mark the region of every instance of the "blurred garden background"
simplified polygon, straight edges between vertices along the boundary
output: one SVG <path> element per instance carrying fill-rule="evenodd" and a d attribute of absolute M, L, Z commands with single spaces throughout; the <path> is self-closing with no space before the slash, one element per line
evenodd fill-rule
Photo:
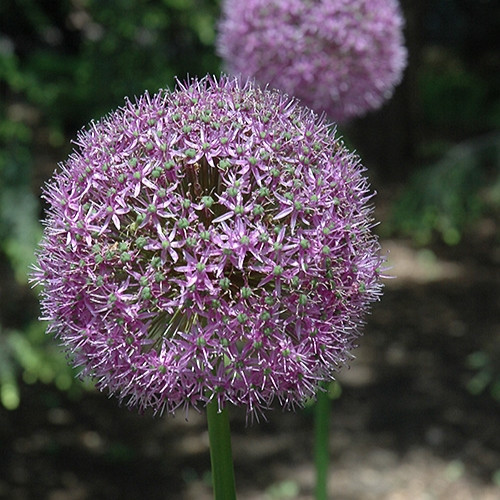
<path fill-rule="evenodd" d="M 377 195 L 378 231 L 396 279 L 387 280 L 383 300 L 374 307 L 350 368 L 339 375 L 341 396 L 335 400 L 331 424 L 331 498 L 336 500 L 403 499 L 500 499 L 500 200 L 500 5 L 498 0 L 403 0 L 410 63 L 394 96 L 383 108 L 338 129 L 348 145 L 360 154 Z M 214 47 L 220 4 L 215 0 L 2 0 L 0 8 L 0 499 L 210 499 L 208 440 L 204 415 L 155 418 L 135 414 L 76 379 L 54 339 L 44 335 L 46 325 L 38 320 L 38 299 L 26 280 L 41 233 L 44 207 L 40 189 L 70 152 L 78 128 L 123 104 L 124 97 L 171 86 L 190 75 L 220 74 L 222 66 Z M 237 486 L 241 499 L 311 499 L 314 485 L 311 411 L 306 409 L 290 415 L 276 408 L 265 422 L 246 427 L 244 413 L 232 411 L 233 439 Z"/>

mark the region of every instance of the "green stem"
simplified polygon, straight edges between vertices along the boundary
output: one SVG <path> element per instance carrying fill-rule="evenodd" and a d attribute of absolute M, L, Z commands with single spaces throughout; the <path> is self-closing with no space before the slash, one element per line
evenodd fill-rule
<path fill-rule="evenodd" d="M 219 412 L 216 397 L 207 406 L 207 414 L 210 451 L 214 497 L 215 500 L 236 500 L 234 473 L 231 448 L 231 441 L 229 421 L 226 408 Z"/>
<path fill-rule="evenodd" d="M 328 482 L 329 454 L 329 434 L 331 401 L 328 392 L 322 390 L 317 393 L 317 400 L 315 406 L 315 456 L 316 478 L 316 485 L 315 496 L 316 500 L 327 500 Z"/>

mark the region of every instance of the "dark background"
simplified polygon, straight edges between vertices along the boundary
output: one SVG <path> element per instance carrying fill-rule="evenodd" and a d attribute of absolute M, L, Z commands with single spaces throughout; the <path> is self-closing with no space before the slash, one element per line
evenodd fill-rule
<path fill-rule="evenodd" d="M 331 424 L 331 498 L 336 499 L 492 499 L 500 497 L 500 348 L 499 285 L 500 253 L 498 229 L 500 198 L 500 3 L 494 0 L 406 0 L 401 3 L 405 12 L 409 65 L 393 98 L 381 109 L 338 129 L 348 144 L 360 154 L 376 191 L 378 230 L 396 278 L 388 281 L 382 302 L 375 305 L 351 368 L 340 375 L 342 396 L 334 402 Z M 38 301 L 26 278 L 41 231 L 41 187 L 71 150 L 70 141 L 81 126 L 123 104 L 123 98 L 174 85 L 174 78 L 221 72 L 221 63 L 213 51 L 219 2 L 206 0 L 3 0 L 0 9 L 0 498 L 19 499 L 210 498 L 208 443 L 203 415 L 164 417 L 139 416 L 75 379 L 55 341 L 44 333 L 46 325 L 38 321 Z M 242 412 L 232 408 L 233 442 L 239 499 L 311 498 L 313 487 L 312 413 L 309 408 L 291 415 L 275 408 L 264 422 L 247 427 Z"/>

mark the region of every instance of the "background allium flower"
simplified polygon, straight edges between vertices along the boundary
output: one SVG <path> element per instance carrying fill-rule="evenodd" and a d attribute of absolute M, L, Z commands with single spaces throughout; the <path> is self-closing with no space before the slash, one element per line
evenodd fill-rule
<path fill-rule="evenodd" d="M 227 69 L 231 73 L 255 78 L 260 84 L 268 84 L 300 98 L 302 102 L 320 113 L 324 111 L 335 121 L 342 122 L 379 107 L 391 96 L 395 85 L 400 82 L 407 59 L 402 32 L 403 20 L 397 0 L 225 0 L 217 44 L 219 55 L 224 59 Z"/>
<path fill-rule="evenodd" d="M 219 81 L 206 77 L 151 96 L 147 93 L 79 133 L 75 150 L 44 191 L 50 208 L 33 280 L 43 285 L 42 313 L 84 374 L 95 377 L 99 388 L 107 388 L 127 403 L 159 412 L 203 405 L 215 396 L 220 404 L 246 405 L 249 413 L 264 409 L 276 398 L 288 408 L 314 393 L 320 380 L 330 379 L 337 368 L 348 359 L 368 304 L 379 296 L 379 244 L 373 233 L 368 188 L 357 157 L 349 153 L 316 115 L 276 91 L 268 91 L 224 77 Z"/>

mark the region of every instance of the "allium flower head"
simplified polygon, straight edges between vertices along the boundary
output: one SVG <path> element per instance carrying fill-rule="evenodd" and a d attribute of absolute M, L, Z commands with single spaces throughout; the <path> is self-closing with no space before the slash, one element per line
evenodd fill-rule
<path fill-rule="evenodd" d="M 223 14 L 219 29 L 218 52 L 224 60 L 228 72 L 254 78 L 261 84 L 269 84 L 301 99 L 303 103 L 320 113 L 324 111 L 333 121 L 342 122 L 379 107 L 391 96 L 395 85 L 400 82 L 407 58 L 402 32 L 403 20 L 397 0 L 225 0 L 223 4 Z"/>
<path fill-rule="evenodd" d="M 152 96 L 147 93 L 79 133 L 74 151 L 44 190 L 49 209 L 33 281 L 43 284 L 42 314 L 84 375 L 94 376 L 98 385 L 142 410 L 150 407 L 156 412 L 202 406 L 215 397 L 221 408 L 228 403 L 247 406 L 249 413 L 258 413 L 276 399 L 289 408 L 314 394 L 321 380 L 328 380 L 348 358 L 358 336 L 366 308 L 380 294 L 378 240 L 373 234 L 368 188 L 357 157 L 347 151 L 326 124 L 313 113 L 277 91 L 261 90 L 251 83 L 239 84 L 237 79 L 208 77 L 178 85 L 176 91 L 162 91 Z"/>

